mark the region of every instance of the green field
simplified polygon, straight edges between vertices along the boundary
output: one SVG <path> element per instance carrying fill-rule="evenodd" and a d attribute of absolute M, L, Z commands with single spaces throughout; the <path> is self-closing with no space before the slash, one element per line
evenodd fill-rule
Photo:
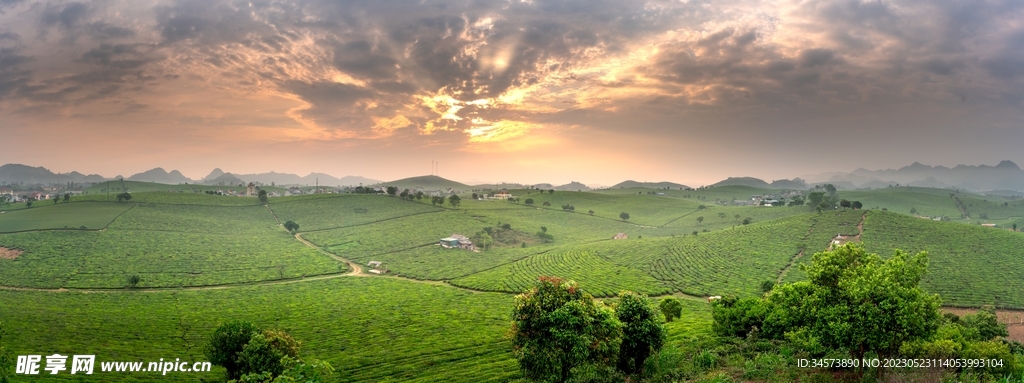
<path fill-rule="evenodd" d="M 644 193 L 653 189 L 616 189 L 588 192 L 513 190 L 520 202 L 472 200 L 467 194 L 458 208 L 377 195 L 312 195 L 272 198 L 266 207 L 255 199 L 170 191 L 136 191 L 147 185 L 133 185 L 132 202 L 105 202 L 106 194 L 77 195 L 70 203 L 42 203 L 0 214 L 0 247 L 21 251 L 17 258 L 0 260 L 0 301 L 0 322 L 5 322 L 7 347 L 18 353 L 95 353 L 100 360 L 146 360 L 170 357 L 202 360 L 203 341 L 218 324 L 229 319 L 248 319 L 266 327 L 282 328 L 303 341 L 305 356 L 328 360 L 337 370 L 334 381 L 455 381 L 509 381 L 520 376 L 506 337 L 513 294 L 527 290 L 539 275 L 576 279 L 589 293 L 610 299 L 623 290 L 683 297 L 686 319 L 668 324 L 672 347 L 692 347 L 710 338 L 710 311 L 701 297 L 715 295 L 760 296 L 762 282 L 803 280 L 799 266 L 827 247 L 835 235 L 857 236 L 870 251 L 888 256 L 894 248 L 931 253 L 931 265 L 922 285 L 927 291 L 940 294 L 945 305 L 976 307 L 990 303 L 1005 308 L 1024 309 L 1024 233 L 976 225 L 982 212 L 1002 227 L 1024 220 L 1024 201 L 953 192 L 971 212 L 972 219 L 963 221 L 949 189 L 897 188 L 838 192 L 839 198 L 862 201 L 866 209 L 814 212 L 808 206 L 776 207 L 725 206 L 719 203 L 776 191 L 729 185 L 697 191 L 663 190 L 665 197 Z M 437 241 L 454 233 L 472 236 L 485 228 L 499 230 L 503 224 L 511 227 L 502 234 L 516 240 L 481 251 L 440 248 Z M 391 275 L 346 276 L 347 266 L 332 255 L 365 265 L 371 260 L 385 262 Z M 911 206 L 925 216 L 951 216 L 953 223 L 908 216 Z M 300 224 L 299 239 L 285 231 L 279 223 L 291 220 Z M 214 375 L 174 376 L 183 381 L 217 380 L 220 369 Z M 156 382 L 164 377 L 137 375 L 123 379 Z M 137 289 L 126 288 L 128 276 L 141 276 Z M 536 235 L 543 226 L 554 239 L 546 242 Z M 17 291 L 9 288 L 64 289 L 69 291 Z M 575 212 L 562 211 L 562 204 L 575 205 Z M 611 240 L 616 233 L 626 233 L 629 239 Z M 620 212 L 631 213 L 628 222 L 617 218 Z M 522 202 L 533 197 L 533 207 Z"/>
<path fill-rule="evenodd" d="M 76 229 L 83 228 L 97 230 L 105 227 L 109 224 L 119 215 L 134 207 L 134 204 L 102 203 L 60 203 L 56 204 L 46 201 L 36 202 L 32 208 L 7 211 L 0 215 L 0 233 L 6 233 L 36 230 L 71 228 Z"/>
<path fill-rule="evenodd" d="M 4 338 L 13 354 L 95 354 L 98 361 L 146 361 L 168 358 L 203 361 L 202 347 L 207 337 L 220 323 L 234 319 L 250 320 L 266 328 L 284 329 L 302 342 L 303 356 L 327 360 L 336 368 L 335 381 L 344 382 L 392 380 L 427 382 L 445 381 L 458 382 L 504 381 L 519 374 L 504 337 L 512 296 L 504 294 L 473 293 L 446 287 L 382 278 L 339 278 L 333 280 L 220 290 L 143 293 L 100 293 L 96 294 L 0 291 L 0 318 L 5 322 L 8 336 Z M 113 380 L 166 381 L 169 377 L 143 373 L 124 375 L 95 373 L 94 377 Z M 217 368 L 210 374 L 175 374 L 171 379 L 178 381 L 216 380 L 224 370 Z M 58 375 L 56 380 L 69 380 L 70 375 Z"/>

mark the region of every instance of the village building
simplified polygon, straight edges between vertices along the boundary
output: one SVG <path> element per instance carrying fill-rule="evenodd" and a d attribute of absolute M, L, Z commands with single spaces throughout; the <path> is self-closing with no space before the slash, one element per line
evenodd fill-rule
<path fill-rule="evenodd" d="M 456 248 L 470 250 L 474 250 L 474 245 L 469 238 L 459 234 L 453 234 L 449 237 L 441 239 L 439 244 L 444 248 Z"/>
<path fill-rule="evenodd" d="M 246 192 L 245 196 L 252 197 L 257 195 L 256 187 L 254 183 L 250 182 L 247 186 Z"/>
<path fill-rule="evenodd" d="M 493 198 L 497 199 L 506 200 L 510 198 L 514 198 L 514 196 L 508 192 L 504 190 L 500 191 L 493 194 Z"/>

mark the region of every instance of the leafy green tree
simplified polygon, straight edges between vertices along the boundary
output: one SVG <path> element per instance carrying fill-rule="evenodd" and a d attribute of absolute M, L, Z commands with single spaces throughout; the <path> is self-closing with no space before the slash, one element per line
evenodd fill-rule
<path fill-rule="evenodd" d="M 619 371 L 631 375 L 642 372 L 644 363 L 650 355 L 659 352 L 666 339 L 666 331 L 658 317 L 658 312 L 649 302 L 646 295 L 627 291 L 619 294 L 620 300 L 616 307 L 616 315 L 622 326 L 622 342 L 619 349 L 619 356 L 617 367 Z"/>
<path fill-rule="evenodd" d="M 567 382 L 571 377 L 573 368 L 591 363 L 608 365 L 617 355 L 622 335 L 622 327 L 612 310 L 594 299 L 574 282 L 551 277 L 541 277 L 531 290 L 516 296 L 512 318 L 513 322 L 510 333 L 513 345 L 513 354 L 526 378 L 539 381 Z"/>
<path fill-rule="evenodd" d="M 699 226 L 701 224 L 704 219 L 704 217 L 702 216 L 698 216 L 696 220 L 697 220 Z"/>
<path fill-rule="evenodd" d="M 744 225 L 748 225 L 753 222 L 751 217 L 746 217 L 741 223 Z"/>
<path fill-rule="evenodd" d="M 448 198 L 448 202 L 453 208 L 457 208 L 458 207 L 460 203 L 460 199 L 458 195 L 453 194 Z"/>
<path fill-rule="evenodd" d="M 532 205 L 534 204 L 534 200 L 532 198 L 528 198 L 523 202 L 527 205 Z"/>
<path fill-rule="evenodd" d="M 386 193 L 392 197 L 396 195 L 398 191 L 398 188 L 394 186 L 390 186 L 386 187 Z"/>
<path fill-rule="evenodd" d="M 116 197 L 118 202 L 129 201 L 132 199 L 132 195 L 127 192 L 123 192 L 118 194 L 117 195 Z"/>
<path fill-rule="evenodd" d="M 808 194 L 807 200 L 811 206 L 818 207 L 821 203 L 825 201 L 825 192 L 817 191 L 819 192 L 812 192 Z"/>
<path fill-rule="evenodd" d="M 863 208 L 863 204 L 859 201 L 853 201 L 852 204 L 852 208 L 858 210 Z"/>
<path fill-rule="evenodd" d="M 966 327 L 976 329 L 978 336 L 978 340 L 988 341 L 1009 336 L 1007 325 L 999 322 L 995 309 L 991 306 L 985 306 L 976 313 L 971 315 L 964 315 L 963 322 Z"/>
<path fill-rule="evenodd" d="M 595 212 L 593 210 L 589 210 L 588 213 L 590 215 L 594 215 Z"/>
<path fill-rule="evenodd" d="M 260 190 L 258 194 L 258 198 L 261 203 L 263 204 L 267 204 L 268 200 L 268 194 L 266 190 Z"/>
<path fill-rule="evenodd" d="M 661 300 L 659 304 L 659 308 L 663 314 L 667 322 L 670 322 L 677 318 L 681 317 L 682 306 L 681 302 L 677 299 L 673 297 L 668 297 Z"/>
<path fill-rule="evenodd" d="M 479 231 L 471 239 L 475 246 L 485 250 L 490 248 L 493 244 L 493 239 L 487 232 L 483 231 Z"/>
<path fill-rule="evenodd" d="M 424 197 L 424 193 L 421 191 L 417 191 L 415 194 L 416 201 L 417 200 L 422 200 Z"/>
<path fill-rule="evenodd" d="M 247 374 L 269 372 L 275 377 L 281 375 L 285 369 L 281 359 L 285 357 L 298 358 L 300 344 L 286 332 L 277 330 L 265 330 L 259 333 L 254 333 L 237 357 L 241 374 Z"/>
<path fill-rule="evenodd" d="M 399 194 L 400 198 L 405 199 L 409 196 L 409 192 L 408 189 L 405 189 Z"/>
<path fill-rule="evenodd" d="M 630 214 L 625 212 L 621 212 L 619 216 L 621 220 L 626 221 L 630 218 Z"/>
<path fill-rule="evenodd" d="M 545 226 L 542 226 L 540 227 L 542 232 L 546 233 L 548 230 L 549 229 Z"/>
<path fill-rule="evenodd" d="M 722 212 L 721 212 L 717 214 L 720 219 L 725 219 L 726 217 L 726 213 Z"/>
<path fill-rule="evenodd" d="M 926 294 L 919 285 L 928 265 L 927 252 L 922 252 L 912 256 L 897 249 L 892 257 L 884 261 L 876 254 L 870 254 L 857 244 L 849 243 L 832 251 L 817 253 L 812 257 L 811 264 L 801 266 L 809 280 L 784 285 L 766 296 L 772 308 L 762 327 L 765 331 L 778 334 L 803 328 L 825 347 L 847 350 L 853 358 L 860 360 L 868 352 L 875 352 L 882 358 L 894 356 L 904 342 L 931 337 L 941 323 L 939 311 L 940 301 L 937 295 Z"/>
<path fill-rule="evenodd" d="M 477 193 L 472 193 L 471 197 L 474 201 L 475 200 L 479 199 L 479 197 Z"/>
<path fill-rule="evenodd" d="M 210 337 L 204 351 L 205 356 L 212 364 L 224 367 L 227 371 L 228 379 L 236 379 L 240 377 L 242 366 L 238 357 L 253 336 L 262 332 L 256 325 L 250 322 L 234 320 L 222 324 Z"/>
<path fill-rule="evenodd" d="M 707 208 L 707 206 L 702 204 L 698 206 L 698 210 L 703 210 Z"/>
<path fill-rule="evenodd" d="M 279 376 L 275 377 L 269 372 L 254 373 L 243 375 L 238 381 L 233 380 L 228 383 L 324 383 L 328 382 L 328 377 L 333 374 L 334 369 L 330 364 L 325 361 L 313 360 L 307 362 L 297 358 L 285 356 L 279 361 L 285 370 Z"/>
<path fill-rule="evenodd" d="M 551 206 L 550 202 L 546 201 L 544 202 L 543 202 L 542 206 L 548 207 Z"/>
<path fill-rule="evenodd" d="M 549 194 L 553 194 L 554 193 L 554 189 L 549 189 Z"/>
<path fill-rule="evenodd" d="M 1013 231 L 1017 231 L 1017 223 L 1013 223 L 1012 226 Z"/>
<path fill-rule="evenodd" d="M 299 229 L 300 225 L 291 220 L 284 222 L 284 228 L 293 234 L 295 234 Z"/>
<path fill-rule="evenodd" d="M 136 274 L 134 274 L 128 277 L 127 278 L 128 286 L 131 288 L 135 288 L 141 281 L 141 277 Z"/>
<path fill-rule="evenodd" d="M 63 196 L 63 201 L 65 202 L 69 202 L 71 196 L 70 193 L 65 193 Z"/>
<path fill-rule="evenodd" d="M 852 207 L 852 205 L 851 201 L 844 199 L 843 198 L 840 202 L 840 205 L 844 210 Z"/>
<path fill-rule="evenodd" d="M 912 207 L 910 210 L 910 214 L 915 215 L 913 214 L 918 214 L 918 212 L 916 208 Z"/>

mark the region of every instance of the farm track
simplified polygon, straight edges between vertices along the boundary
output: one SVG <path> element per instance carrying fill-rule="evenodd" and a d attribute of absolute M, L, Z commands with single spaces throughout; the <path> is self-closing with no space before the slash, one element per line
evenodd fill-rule
<path fill-rule="evenodd" d="M 805 250 L 800 250 L 782 270 L 777 278 L 776 283 L 781 283 L 788 272 L 797 262 L 797 261 L 803 257 Z M 858 233 L 853 237 L 855 241 L 859 243 L 861 241 L 861 237 L 864 231 L 863 227 L 867 214 L 866 212 L 862 214 L 861 219 L 856 227 L 858 229 Z M 812 233 L 817 222 L 816 220 L 809 229 L 807 234 L 804 236 L 803 241 L 807 241 Z M 826 250 L 832 251 L 832 243 L 830 240 L 829 246 Z"/>

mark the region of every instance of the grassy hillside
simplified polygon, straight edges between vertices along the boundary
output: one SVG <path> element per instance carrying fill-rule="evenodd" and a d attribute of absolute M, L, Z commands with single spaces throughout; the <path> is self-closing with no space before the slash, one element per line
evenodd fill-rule
<path fill-rule="evenodd" d="M 54 204 L 47 201 L 35 203 L 32 208 L 7 211 L 0 215 L 0 233 L 5 233 L 32 230 L 72 228 L 100 229 L 107 226 L 114 218 L 135 206 L 135 204 L 98 202 L 94 203 L 62 203 Z"/>
<path fill-rule="evenodd" d="M 932 221 L 884 212 L 873 212 L 867 216 L 863 240 L 868 250 L 884 255 L 890 255 L 895 247 L 909 252 L 928 251 L 930 256 L 929 270 L 922 283 L 925 289 L 941 295 L 945 304 L 961 306 L 974 306 L 993 304 L 1001 307 L 1024 308 L 1024 248 L 1024 234 L 1011 232 L 1001 229 Z"/>
<path fill-rule="evenodd" d="M 383 182 L 375 186 L 394 186 L 400 189 L 410 189 L 421 188 L 429 190 L 446 190 L 449 188 L 456 190 L 467 191 L 475 188 L 474 187 L 437 176 L 431 175 L 426 176 L 421 176 L 402 179 L 387 182 Z"/>
<path fill-rule="evenodd" d="M 57 294 L 48 292 L 0 291 L 0 302 L 19 302 L 15 304 L 0 304 L 0 315 L 6 326 L 5 346 L 16 355 L 47 353 L 76 354 L 96 354 L 97 362 L 117 360 L 147 361 L 170 357 L 204 362 L 203 345 L 218 324 L 234 319 L 247 320 L 267 328 L 284 329 L 302 342 L 303 357 L 327 360 L 335 369 L 334 382 L 384 381 L 435 382 L 499 382 L 518 376 L 518 369 L 504 337 L 513 298 L 505 294 L 473 293 L 446 287 L 380 278 L 340 278 L 331 280 L 222 290 L 144 293 Z M 145 381 L 215 381 L 223 376 L 223 369 L 216 367 L 212 373 L 134 374 L 129 376 L 98 372 L 98 364 L 95 379 Z M 40 375 L 38 381 L 66 380 L 72 375 Z"/>

